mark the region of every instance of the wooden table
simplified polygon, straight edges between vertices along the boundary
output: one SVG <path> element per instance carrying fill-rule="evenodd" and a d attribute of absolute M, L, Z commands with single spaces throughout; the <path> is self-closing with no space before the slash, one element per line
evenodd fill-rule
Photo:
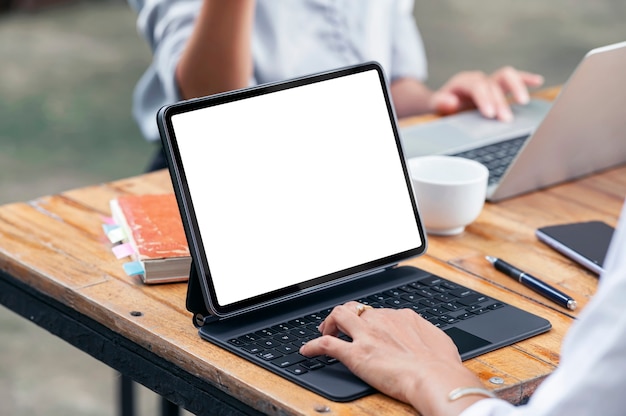
<path fill-rule="evenodd" d="M 116 260 L 102 228 L 103 218 L 109 215 L 108 200 L 123 194 L 172 192 L 168 173 L 160 172 L 87 187 L 0 207 L 0 303 L 179 405 L 196 414 L 357 415 L 414 414 L 409 407 L 381 394 L 376 394 L 348 403 L 334 403 L 314 394 L 199 338 L 185 305 L 186 284 L 148 286 L 124 274 L 121 260 Z M 494 204 L 487 203 L 479 218 L 460 235 L 452 237 L 431 237 L 427 254 L 408 263 L 442 276 L 547 318 L 554 327 L 549 332 L 467 361 L 466 365 L 503 398 L 514 403 L 523 402 L 559 362 L 559 353 L 563 336 L 595 291 L 597 278 L 537 241 L 533 233 L 537 227 L 560 222 L 600 219 L 615 227 L 626 190 L 626 167 L 619 168 Z M 483 259 L 486 254 L 501 257 L 573 295 L 580 306 L 576 312 L 570 312 L 546 300 L 495 270 Z"/>

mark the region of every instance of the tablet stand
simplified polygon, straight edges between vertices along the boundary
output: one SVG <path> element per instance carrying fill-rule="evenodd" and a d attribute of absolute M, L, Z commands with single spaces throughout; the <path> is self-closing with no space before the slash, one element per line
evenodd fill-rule
<path fill-rule="evenodd" d="M 192 319 L 194 326 L 199 327 L 214 319 L 214 317 L 208 310 L 205 303 L 200 284 L 200 281 L 195 266 L 195 261 L 192 261 L 189 275 L 186 300 L 186 309 L 194 314 Z"/>

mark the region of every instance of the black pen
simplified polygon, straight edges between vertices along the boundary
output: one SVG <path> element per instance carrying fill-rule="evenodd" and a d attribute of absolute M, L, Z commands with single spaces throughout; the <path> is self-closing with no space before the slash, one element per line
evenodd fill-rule
<path fill-rule="evenodd" d="M 500 259 L 490 256 L 486 256 L 486 259 L 499 271 L 517 280 L 522 284 L 530 288 L 536 292 L 566 308 L 571 310 L 575 310 L 577 306 L 577 302 L 573 298 L 545 283 L 533 276 Z"/>

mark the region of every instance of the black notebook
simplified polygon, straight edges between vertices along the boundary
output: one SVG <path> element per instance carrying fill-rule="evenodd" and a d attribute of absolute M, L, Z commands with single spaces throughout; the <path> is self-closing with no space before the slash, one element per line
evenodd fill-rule
<path fill-rule="evenodd" d="M 374 392 L 333 357 L 303 357 L 297 352 L 300 345 L 318 334 L 316 328 L 334 306 L 352 299 L 378 307 L 411 308 L 447 333 L 457 345 L 463 360 L 549 330 L 549 321 L 419 269 L 397 264 L 426 252 L 427 242 L 412 189 L 383 70 L 374 62 L 188 101 L 162 107 L 157 118 L 193 262 L 187 304 L 192 312 L 201 337 L 331 400 L 349 401 Z"/>

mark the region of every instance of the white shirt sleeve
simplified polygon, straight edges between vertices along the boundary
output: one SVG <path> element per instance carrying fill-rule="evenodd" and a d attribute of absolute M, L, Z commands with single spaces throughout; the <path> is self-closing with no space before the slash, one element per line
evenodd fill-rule
<path fill-rule="evenodd" d="M 391 24 L 392 26 L 391 61 L 389 65 L 389 75 L 390 81 L 403 77 L 410 77 L 418 79 L 420 81 L 425 81 L 428 75 L 426 54 L 424 45 L 413 14 L 414 1 L 410 0 L 399 0 L 396 9 L 396 14 L 394 19 Z"/>
<path fill-rule="evenodd" d="M 192 32 L 195 20 L 201 5 L 201 0 L 173 1 L 149 0 L 131 0 L 130 4 L 138 12 L 137 25 L 138 32 L 145 38 L 153 53 L 153 61 L 138 82 L 133 93 L 133 114 L 144 137 L 151 142 L 159 140 L 159 134 L 156 122 L 156 114 L 160 107 L 181 100 L 175 78 L 175 71 L 180 56 L 186 43 Z"/>
<path fill-rule="evenodd" d="M 597 292 L 574 323 L 564 340 L 559 367 L 539 386 L 526 405 L 515 407 L 504 401 L 495 399 L 481 400 L 463 412 L 461 416 L 493 416 L 526 415 L 538 416 L 557 415 L 587 415 L 620 416 L 626 414 L 626 395 L 624 391 L 626 384 L 626 314 L 624 310 L 626 295 L 626 205 L 624 205 L 605 263 L 605 270 L 600 279 Z"/>
<path fill-rule="evenodd" d="M 323 0 L 294 1 L 257 0 L 252 41 L 254 72 L 249 85 L 278 81 L 373 60 L 378 61 L 383 67 L 390 81 L 399 77 L 414 77 L 423 81 L 427 74 L 424 47 L 413 17 L 413 0 L 346 0 L 330 2 Z M 192 30 L 203 0 L 127 0 L 138 13 L 137 26 L 140 33 L 147 41 L 153 53 L 153 61 L 137 84 L 133 96 L 133 114 L 145 138 L 156 142 L 159 138 L 155 117 L 159 107 L 181 100 L 175 78 L 176 66 Z"/>

